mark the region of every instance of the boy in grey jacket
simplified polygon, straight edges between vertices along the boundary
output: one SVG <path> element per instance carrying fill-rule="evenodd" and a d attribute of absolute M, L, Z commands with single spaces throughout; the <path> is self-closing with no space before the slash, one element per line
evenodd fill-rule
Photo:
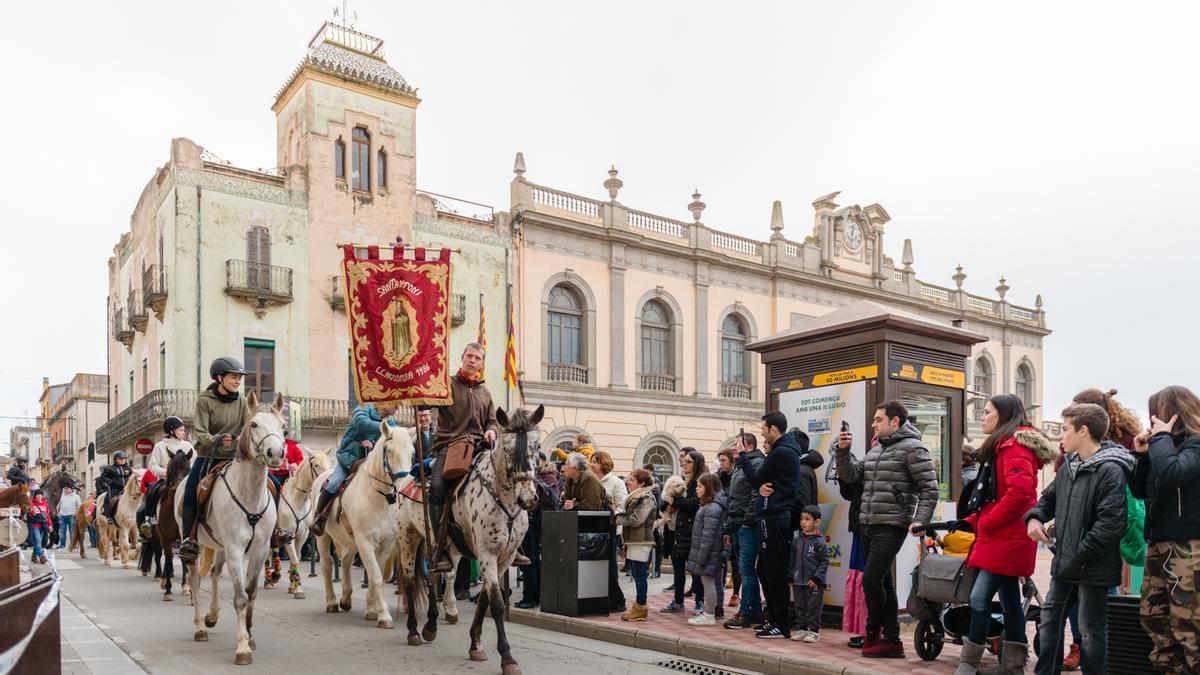
<path fill-rule="evenodd" d="M 820 623 L 829 557 L 824 536 L 819 530 L 821 520 L 819 506 L 809 505 L 803 508 L 800 517 L 800 531 L 792 543 L 789 569 L 793 592 L 797 628 L 791 635 L 791 640 L 814 643 L 819 640 Z"/>

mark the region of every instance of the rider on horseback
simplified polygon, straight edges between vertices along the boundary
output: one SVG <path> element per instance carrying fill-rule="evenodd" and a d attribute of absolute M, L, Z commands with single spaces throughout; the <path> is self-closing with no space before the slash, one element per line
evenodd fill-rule
<path fill-rule="evenodd" d="M 6 477 L 8 482 L 12 485 L 29 484 L 32 480 L 26 471 L 28 461 L 28 457 L 24 455 L 19 455 L 14 458 L 12 466 L 8 469 Z"/>
<path fill-rule="evenodd" d="M 236 439 L 246 424 L 247 408 L 238 391 L 245 371 L 241 362 L 231 357 L 219 357 L 212 362 L 209 373 L 214 382 L 198 397 L 195 417 L 196 449 L 198 457 L 193 464 L 186 483 L 181 512 L 182 529 L 181 534 L 185 537 L 180 546 L 179 555 L 184 562 L 194 563 L 200 550 L 194 538 L 197 519 L 197 505 L 196 494 L 199 483 L 218 461 L 234 459 Z"/>
<path fill-rule="evenodd" d="M 169 416 L 163 423 L 164 438 L 155 444 L 149 461 L 148 470 L 157 480 L 165 478 L 171 458 L 178 452 L 195 453 L 194 447 L 187 439 L 187 431 L 183 420 L 176 416 Z M 156 485 L 147 490 L 143 508 L 146 520 L 140 527 L 141 534 L 148 538 L 150 534 L 149 528 L 156 524 L 156 519 L 158 500 L 165 487 L 165 482 L 160 486 Z"/>
<path fill-rule="evenodd" d="M 473 448 L 484 442 L 493 444 L 497 441 L 498 426 L 495 416 L 495 407 L 489 391 L 484 385 L 484 371 L 485 353 L 482 345 L 472 342 L 463 349 L 461 368 L 451 380 L 452 405 L 437 408 L 438 417 L 433 451 L 435 459 L 432 469 L 429 502 L 431 525 L 435 530 L 438 547 L 434 571 L 445 573 L 454 569 L 445 539 L 436 534 L 445 531 L 450 509 L 443 507 L 456 482 L 444 479 L 442 475 L 447 447 L 453 441 L 465 438 L 470 439 Z M 530 563 L 518 554 L 517 565 Z"/>
<path fill-rule="evenodd" d="M 101 474 L 97 479 L 97 492 L 107 492 L 103 510 L 103 515 L 112 523 L 115 516 L 117 503 L 120 496 L 125 487 L 127 481 L 134 471 L 127 463 L 127 457 L 123 451 L 118 451 L 112 454 L 113 464 L 101 468 Z"/>
<path fill-rule="evenodd" d="M 330 502 L 335 498 L 341 485 L 349 475 L 354 463 L 366 457 L 381 434 L 381 421 L 395 412 L 397 406 L 393 404 L 364 404 L 356 407 L 336 453 L 337 465 L 328 479 L 319 497 L 314 521 L 310 526 L 310 532 L 315 536 L 323 536 Z M 395 422 L 388 421 L 393 427 Z"/>

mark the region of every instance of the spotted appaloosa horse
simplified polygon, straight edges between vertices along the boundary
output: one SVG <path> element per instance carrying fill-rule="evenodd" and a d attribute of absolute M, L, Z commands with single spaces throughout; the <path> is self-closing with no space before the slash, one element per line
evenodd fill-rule
<path fill-rule="evenodd" d="M 504 625 L 504 613 L 507 601 L 500 584 L 499 573 L 511 566 L 528 526 L 528 510 L 536 505 L 536 458 L 540 443 L 540 434 L 537 428 L 545 409 L 540 405 L 534 412 L 518 409 L 509 414 L 498 408 L 495 417 L 502 427 L 498 448 L 483 451 L 457 489 L 452 509 L 466 544 L 479 562 L 483 584 L 470 630 L 469 658 L 475 662 L 488 658 L 480 644 L 484 614 L 490 610 L 497 631 L 497 650 L 502 655 L 502 675 L 519 675 L 521 671 L 511 652 Z M 422 638 L 430 642 L 436 637 L 437 603 L 428 601 L 430 589 L 425 585 L 420 551 L 429 549 L 424 543 L 424 524 L 419 503 L 407 501 L 402 510 L 413 515 L 402 519 L 401 552 L 398 566 L 408 615 L 409 644 L 420 644 Z M 421 604 L 428 604 L 427 620 L 419 637 L 416 631 L 416 614 Z M 452 556 L 456 558 L 465 554 L 452 545 Z M 449 584 L 445 595 L 453 596 Z"/>

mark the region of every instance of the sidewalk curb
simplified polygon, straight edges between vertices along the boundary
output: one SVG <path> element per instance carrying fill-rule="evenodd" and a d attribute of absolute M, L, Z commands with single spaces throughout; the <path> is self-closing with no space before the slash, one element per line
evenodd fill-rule
<path fill-rule="evenodd" d="M 816 675 L 873 675 L 873 671 L 850 666 L 837 666 L 821 660 L 796 656 L 771 654 L 742 648 L 717 646 L 710 642 L 673 636 L 648 629 L 609 625 L 574 617 L 546 614 L 538 611 L 510 608 L 510 620 L 515 623 L 542 629 L 605 641 L 629 647 L 659 651 L 745 670 L 757 671 L 771 675 L 791 675 L 797 673 Z"/>

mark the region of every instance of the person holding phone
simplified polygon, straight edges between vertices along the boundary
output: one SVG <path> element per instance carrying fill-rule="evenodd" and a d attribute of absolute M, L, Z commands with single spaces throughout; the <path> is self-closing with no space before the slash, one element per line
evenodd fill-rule
<path fill-rule="evenodd" d="M 856 458 L 849 452 L 854 438 L 846 426 L 832 446 L 839 481 L 863 484 L 862 504 L 859 519 L 862 528 L 865 563 L 862 579 L 867 608 L 866 632 L 862 653 L 867 658 L 904 658 L 904 649 L 900 639 L 897 598 L 891 574 L 892 563 L 909 532 L 919 533 L 922 526 L 930 521 L 938 496 L 937 476 L 928 450 L 923 443 L 920 432 L 910 420 L 907 408 L 900 401 L 892 400 L 878 405 L 870 427 L 880 442 L 868 450 L 863 461 Z"/>
<path fill-rule="evenodd" d="M 1154 644 L 1149 659 L 1156 670 L 1164 672 L 1200 672 L 1200 612 L 1196 603 L 1197 586 L 1200 581 L 1200 398 L 1183 386 L 1169 386 L 1149 397 L 1151 428 L 1135 437 L 1134 449 L 1137 456 L 1131 487 L 1134 497 L 1147 499 L 1145 531 L 1149 544 L 1145 554 L 1145 571 L 1141 593 L 1141 624 Z"/>

